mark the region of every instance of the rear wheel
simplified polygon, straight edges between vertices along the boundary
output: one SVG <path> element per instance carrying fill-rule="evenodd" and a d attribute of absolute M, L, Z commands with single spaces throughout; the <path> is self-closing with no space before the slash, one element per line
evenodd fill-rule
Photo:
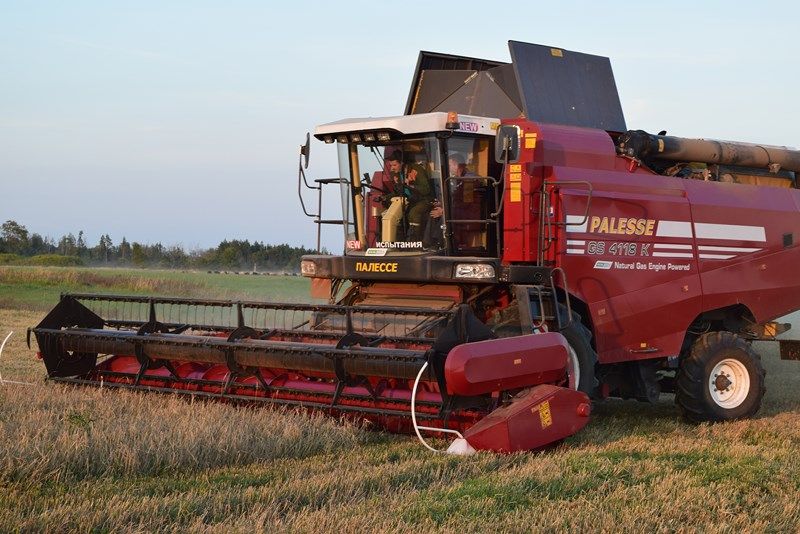
<path fill-rule="evenodd" d="M 751 417 L 759 410 L 765 391 L 765 373 L 759 356 L 745 340 L 730 332 L 711 332 L 703 335 L 693 344 L 689 355 L 682 359 L 677 377 L 676 400 L 685 418 L 694 422 L 734 420 Z"/>

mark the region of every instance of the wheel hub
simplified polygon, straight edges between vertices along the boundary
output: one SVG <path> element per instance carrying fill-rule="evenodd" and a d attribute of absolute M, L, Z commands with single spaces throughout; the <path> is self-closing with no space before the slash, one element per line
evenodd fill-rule
<path fill-rule="evenodd" d="M 732 384 L 734 383 L 729 379 L 729 375 L 722 374 L 716 375 L 714 380 L 715 388 L 719 391 L 727 391 Z"/>
<path fill-rule="evenodd" d="M 747 368 L 740 360 L 733 358 L 727 358 L 718 362 L 711 371 L 707 384 L 709 394 L 714 403 L 725 409 L 733 409 L 741 405 L 749 395 L 751 383 L 749 372 Z"/>

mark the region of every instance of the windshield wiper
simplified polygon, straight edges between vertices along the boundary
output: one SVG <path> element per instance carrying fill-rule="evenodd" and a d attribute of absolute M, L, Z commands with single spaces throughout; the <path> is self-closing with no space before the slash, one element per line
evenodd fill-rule
<path fill-rule="evenodd" d="M 370 150 L 373 155 L 374 155 L 379 166 L 379 168 L 383 169 L 385 165 L 383 158 L 378 154 L 378 150 L 373 146 L 369 146 Z"/>

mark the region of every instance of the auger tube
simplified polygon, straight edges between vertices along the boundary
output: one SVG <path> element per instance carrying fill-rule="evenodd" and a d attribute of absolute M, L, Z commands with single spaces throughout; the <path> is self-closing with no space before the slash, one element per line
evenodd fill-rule
<path fill-rule="evenodd" d="M 774 165 L 778 167 L 774 170 L 800 171 L 800 151 L 785 147 L 703 139 L 695 139 L 661 135 L 653 135 L 641 130 L 631 130 L 622 135 L 617 142 L 617 151 L 624 155 L 641 159 L 652 158 L 674 161 L 695 162 L 767 169 Z"/>

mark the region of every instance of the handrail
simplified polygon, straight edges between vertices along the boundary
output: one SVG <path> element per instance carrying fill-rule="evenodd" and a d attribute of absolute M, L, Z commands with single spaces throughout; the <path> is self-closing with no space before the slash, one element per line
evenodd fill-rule
<path fill-rule="evenodd" d="M 317 230 L 317 252 L 319 253 L 321 249 L 321 224 L 344 224 L 346 221 L 339 219 L 322 219 L 322 193 L 324 185 L 335 184 L 345 184 L 350 182 L 347 179 L 339 177 L 333 178 L 322 178 L 313 180 L 318 185 L 309 185 L 302 163 L 302 155 L 301 153 L 298 169 L 298 196 L 300 200 L 302 210 L 306 216 L 313 218 L 318 227 Z M 307 189 L 316 190 L 318 195 L 318 208 L 317 213 L 309 213 L 308 209 L 306 208 L 302 194 L 302 187 L 304 184 Z"/>
<path fill-rule="evenodd" d="M 447 219 L 447 225 L 453 224 L 495 224 L 496 246 L 500 247 L 501 240 L 499 219 L 499 215 L 501 211 L 501 200 L 498 195 L 498 187 L 501 181 L 489 176 L 447 176 L 444 180 L 448 185 L 449 190 L 449 182 L 473 182 L 486 181 L 491 187 L 494 194 L 494 206 L 497 211 L 490 214 L 489 219 Z M 452 198 L 448 191 L 448 201 L 452 205 Z M 448 235 L 448 249 L 450 240 Z"/>
<path fill-rule="evenodd" d="M 589 215 L 591 200 L 593 196 L 593 187 L 591 182 L 583 180 L 563 180 L 565 181 L 545 182 L 545 185 L 551 186 L 566 185 L 583 185 L 587 186 L 588 193 L 586 207 L 583 216 L 583 220 L 580 222 L 575 222 L 569 223 L 570 227 L 574 225 L 579 226 L 587 222 Z M 566 226 L 567 222 L 556 222 L 551 223 L 555 226 Z"/>
<path fill-rule="evenodd" d="M 319 217 L 320 214 L 313 214 L 308 212 L 305 206 L 304 201 L 302 195 L 302 185 L 304 184 L 309 189 L 314 189 L 319 190 L 321 195 L 321 185 L 315 187 L 308 184 L 303 167 L 302 168 L 302 161 L 299 166 L 298 179 L 298 196 L 300 200 L 302 210 L 306 216 L 311 217 Z"/>
<path fill-rule="evenodd" d="M 583 180 L 560 180 L 558 181 L 543 181 L 540 193 L 542 196 L 540 202 L 540 206 L 541 212 L 538 245 L 538 256 L 537 261 L 541 264 L 544 260 L 544 253 L 549 250 L 551 245 L 556 240 L 553 227 L 561 227 L 579 225 L 585 224 L 588 220 L 591 203 L 593 196 L 593 187 L 591 182 Z M 553 221 L 549 215 L 552 208 L 547 188 L 552 186 L 554 190 L 559 189 L 563 185 L 581 185 L 586 186 L 588 192 L 586 205 L 581 222 Z"/>
<path fill-rule="evenodd" d="M 499 221 L 492 219 L 449 219 L 447 223 L 460 223 L 458 224 L 465 223 L 463 224 L 470 223 L 494 224 L 495 224 Z"/>

